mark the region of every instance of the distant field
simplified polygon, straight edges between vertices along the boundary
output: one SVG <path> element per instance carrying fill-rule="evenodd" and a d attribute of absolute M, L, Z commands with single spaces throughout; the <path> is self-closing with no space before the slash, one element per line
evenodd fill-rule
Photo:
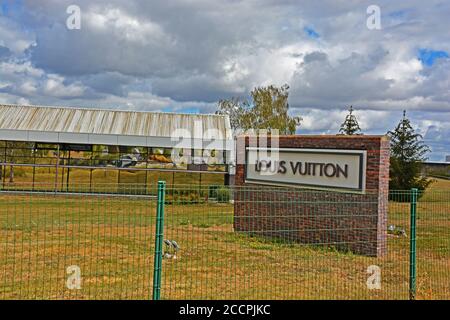
<path fill-rule="evenodd" d="M 338 252 L 331 248 L 324 248 L 251 237 L 233 232 L 233 206 L 229 204 L 210 203 L 177 205 L 166 204 L 164 238 L 175 240 L 181 247 L 176 259 L 163 259 L 162 299 L 408 299 L 409 204 L 392 202 L 389 206 L 389 223 L 405 229 L 408 237 L 388 236 L 388 255 L 382 258 L 373 258 Z M 87 299 L 150 299 L 152 290 L 154 232 L 156 203 L 154 199 L 88 196 L 8 194 L 0 194 L 0 298 Z M 418 207 L 418 299 L 450 299 L 450 181 L 438 179 L 420 201 Z M 66 288 L 67 275 L 66 267 L 76 265 L 81 268 L 82 290 L 70 290 Z M 382 290 L 368 290 L 366 284 L 368 276 L 367 269 L 371 265 L 380 266 L 382 274 Z"/>
<path fill-rule="evenodd" d="M 10 167 L 6 167 L 6 173 L 3 179 L 0 180 L 0 189 L 9 190 L 53 190 L 66 191 L 101 192 L 116 193 L 122 191 L 141 191 L 154 192 L 158 181 L 163 179 L 169 185 L 201 186 L 214 185 L 224 185 L 224 175 L 220 173 L 214 173 L 206 171 L 202 173 L 183 172 L 155 171 L 143 171 L 123 170 L 119 170 L 99 168 L 90 170 L 88 169 L 70 168 L 70 174 L 68 175 L 68 169 L 59 168 L 57 178 L 56 175 L 56 169 L 51 167 L 45 168 L 20 167 L 16 166 L 14 169 L 14 178 L 12 183 L 9 182 Z M 33 181 L 33 170 L 34 172 L 34 184 Z"/>
<path fill-rule="evenodd" d="M 434 178 L 430 178 L 434 181 L 433 182 L 429 188 L 427 190 L 428 192 L 424 195 L 427 196 L 431 196 L 434 192 L 438 191 L 442 192 L 443 191 L 450 191 L 450 180 L 444 179 Z"/>

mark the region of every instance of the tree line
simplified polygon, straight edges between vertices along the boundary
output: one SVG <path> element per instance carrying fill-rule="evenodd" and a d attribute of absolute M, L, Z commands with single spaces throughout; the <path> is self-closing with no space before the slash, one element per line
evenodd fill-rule
<path fill-rule="evenodd" d="M 254 130 L 266 130 L 269 134 L 277 131 L 281 135 L 295 134 L 302 121 L 301 116 L 294 116 L 289 113 L 289 85 L 279 87 L 271 85 L 264 87 L 257 87 L 250 92 L 249 98 L 234 98 L 219 100 L 216 114 L 228 115 L 232 129 L 237 134 Z M 404 110 L 403 115 L 396 127 L 386 133 L 390 139 L 390 181 L 389 186 L 391 190 L 409 190 L 413 187 L 423 191 L 430 185 L 432 181 L 421 175 L 422 163 L 427 160 L 426 154 L 431 150 L 423 141 L 423 136 L 416 132 L 407 116 Z M 352 105 L 350 106 L 338 134 L 345 135 L 358 135 L 363 134 Z"/>

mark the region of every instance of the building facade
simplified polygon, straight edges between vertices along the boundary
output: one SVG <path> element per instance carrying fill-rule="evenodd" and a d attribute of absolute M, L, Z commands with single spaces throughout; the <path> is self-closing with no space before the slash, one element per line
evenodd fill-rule
<path fill-rule="evenodd" d="M 153 189 L 158 180 L 164 180 L 169 184 L 183 184 L 192 186 L 219 185 L 226 183 L 230 163 L 233 156 L 233 142 L 229 120 L 227 116 L 144 112 L 74 108 L 4 105 L 0 105 L 0 186 L 3 190 L 14 189 L 62 191 L 117 192 L 139 188 L 140 192 L 145 193 Z"/>

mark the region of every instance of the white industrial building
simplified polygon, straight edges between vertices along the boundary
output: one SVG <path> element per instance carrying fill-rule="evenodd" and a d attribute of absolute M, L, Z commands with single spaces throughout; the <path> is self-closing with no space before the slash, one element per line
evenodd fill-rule
<path fill-rule="evenodd" d="M 172 184 L 202 185 L 227 183 L 228 165 L 233 159 L 233 137 L 228 116 L 219 115 L 185 114 L 78 108 L 9 105 L 0 105 L 0 143 L 1 189 L 22 187 L 35 190 L 40 189 L 48 189 L 60 191 L 72 190 L 81 186 L 91 191 L 100 185 L 111 184 L 121 184 L 142 185 L 144 189 L 162 179 Z"/>

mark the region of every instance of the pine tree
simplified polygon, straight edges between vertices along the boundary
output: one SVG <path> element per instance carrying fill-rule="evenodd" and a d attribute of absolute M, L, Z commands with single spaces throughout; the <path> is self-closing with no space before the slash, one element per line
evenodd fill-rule
<path fill-rule="evenodd" d="M 339 132 L 342 134 L 349 135 L 357 135 L 362 134 L 361 129 L 356 118 L 357 117 L 352 114 L 353 112 L 353 108 L 351 105 L 349 109 L 349 113 L 346 117 L 345 120 L 341 125 Z"/>
<path fill-rule="evenodd" d="M 406 111 L 403 111 L 403 117 L 393 132 L 389 130 L 388 134 L 391 140 L 390 163 L 390 181 L 389 186 L 391 190 L 409 190 L 412 188 L 416 188 L 420 190 L 425 190 L 432 181 L 421 176 L 421 170 L 422 162 L 426 160 L 426 154 L 430 151 L 427 145 L 423 143 L 421 135 L 415 132 L 409 120 L 406 116 Z M 424 193 L 420 192 L 419 195 Z"/>

